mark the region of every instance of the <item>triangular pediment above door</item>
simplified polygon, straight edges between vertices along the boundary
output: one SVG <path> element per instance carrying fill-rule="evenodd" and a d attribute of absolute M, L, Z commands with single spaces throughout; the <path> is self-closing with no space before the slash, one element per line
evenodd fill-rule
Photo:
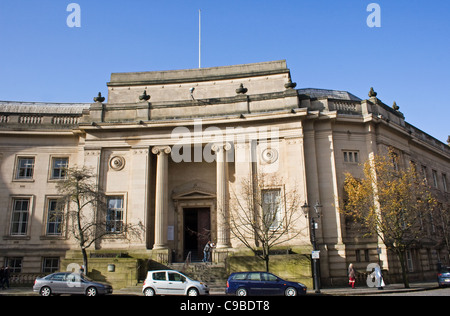
<path fill-rule="evenodd" d="M 172 191 L 172 200 L 197 199 L 212 199 L 216 198 L 215 190 L 214 192 L 209 188 L 215 188 L 215 185 L 198 180 L 194 180 L 177 187 Z"/>

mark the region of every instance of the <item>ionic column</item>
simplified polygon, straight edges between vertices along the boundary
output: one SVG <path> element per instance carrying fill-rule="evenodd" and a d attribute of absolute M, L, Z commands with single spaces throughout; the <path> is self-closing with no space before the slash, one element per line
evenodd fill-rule
<path fill-rule="evenodd" d="M 168 156 L 171 152 L 171 148 L 168 146 L 158 146 L 152 148 L 152 153 L 157 155 L 156 181 L 155 212 L 155 243 L 152 249 L 167 249 L 167 235 L 168 213 Z"/>
<path fill-rule="evenodd" d="M 216 182 L 217 214 L 217 248 L 230 248 L 231 246 L 230 240 L 229 213 L 229 208 L 228 201 L 229 197 L 228 186 L 228 164 L 226 160 L 226 151 L 231 149 L 231 143 L 226 143 L 222 144 L 213 144 L 212 149 L 216 154 Z"/>

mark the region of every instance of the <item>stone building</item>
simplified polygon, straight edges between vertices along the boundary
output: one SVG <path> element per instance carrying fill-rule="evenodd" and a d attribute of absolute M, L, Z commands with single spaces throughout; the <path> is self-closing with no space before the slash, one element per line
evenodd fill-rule
<path fill-rule="evenodd" d="M 221 261 L 249 253 L 230 231 L 230 207 L 242 191 L 242 181 L 260 175 L 276 175 L 277 181 L 268 183 L 262 194 L 271 212 L 280 217 L 286 206 L 280 202 L 284 193 L 295 189 L 300 200 L 313 206 L 318 201 L 322 206 L 316 234 L 320 251 L 320 267 L 323 282 L 336 284 L 346 279 L 347 266 L 352 261 L 362 272 L 370 262 L 379 262 L 393 275 L 399 271 L 394 259 L 377 241 L 358 238 L 351 233 L 337 207 L 343 200 L 344 171 L 359 175 L 363 172 L 359 164 L 388 147 L 393 148 L 405 164 L 414 160 L 430 180 L 444 207 L 449 207 L 450 147 L 407 123 L 398 106 L 390 107 L 383 103 L 372 89 L 368 99 L 361 99 L 345 91 L 317 89 L 297 89 L 284 60 L 262 63 L 199 69 L 132 73 L 113 73 L 108 84 L 108 100 L 99 95 L 92 104 L 55 104 L 0 101 L 0 260 L 10 265 L 16 273 L 47 273 L 63 268 L 76 257 L 77 246 L 67 233 L 67 222 L 55 215 L 58 196 L 56 184 L 65 178 L 64 168 L 82 166 L 89 168 L 96 174 L 98 188 L 108 196 L 109 211 L 115 215 L 112 227 L 120 231 L 122 223 L 141 223 L 146 227 L 139 239 L 130 240 L 123 234 L 112 234 L 91 247 L 91 254 L 128 253 L 128 259 L 144 260 L 151 259 L 164 263 L 184 261 L 189 252 L 194 259 L 201 259 L 204 243 L 209 239 L 217 244 L 214 260 Z M 432 277 L 437 261 L 449 263 L 448 252 L 443 248 L 428 245 L 409 252 L 408 262 L 411 273 L 419 278 Z M 299 255 L 310 255 L 311 246 L 309 218 L 305 218 L 299 206 L 293 229 L 301 232 L 278 247 Z"/>

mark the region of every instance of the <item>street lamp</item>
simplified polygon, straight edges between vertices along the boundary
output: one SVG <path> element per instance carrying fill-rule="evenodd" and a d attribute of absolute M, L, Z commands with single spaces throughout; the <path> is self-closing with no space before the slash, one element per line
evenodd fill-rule
<path fill-rule="evenodd" d="M 315 293 L 320 293 L 320 284 L 319 271 L 320 261 L 319 252 L 317 246 L 316 234 L 316 230 L 318 227 L 318 223 L 314 220 L 320 218 L 321 214 L 321 209 L 322 205 L 317 201 L 313 208 L 315 212 L 315 216 L 313 215 L 310 216 L 311 220 L 310 224 L 311 226 L 311 241 L 313 248 L 312 261 L 313 259 L 313 271 L 314 285 Z M 302 210 L 306 218 L 308 218 L 310 206 L 309 206 L 306 201 L 302 207 Z"/>

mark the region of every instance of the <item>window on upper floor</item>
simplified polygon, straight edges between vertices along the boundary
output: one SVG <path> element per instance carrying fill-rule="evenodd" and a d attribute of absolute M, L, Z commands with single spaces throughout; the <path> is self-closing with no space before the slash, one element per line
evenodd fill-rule
<path fill-rule="evenodd" d="M 47 210 L 47 216 L 46 235 L 49 236 L 61 236 L 62 234 L 63 222 L 63 211 L 59 208 L 58 201 L 57 199 L 48 199 Z"/>
<path fill-rule="evenodd" d="M 50 179 L 53 180 L 62 180 L 67 178 L 67 170 L 69 163 L 69 159 L 65 157 L 53 157 L 52 159 L 51 172 Z"/>
<path fill-rule="evenodd" d="M 279 228 L 282 224 L 281 203 L 281 189 L 271 189 L 269 190 L 262 190 L 262 207 L 264 224 L 265 228 L 269 228 L 275 230 Z"/>
<path fill-rule="evenodd" d="M 442 174 L 442 179 L 444 192 L 448 192 L 447 179 L 447 178 L 446 174 Z"/>
<path fill-rule="evenodd" d="M 421 167 L 421 172 L 422 176 L 426 183 L 428 181 L 427 174 L 427 167 L 423 165 Z"/>
<path fill-rule="evenodd" d="M 107 232 L 115 234 L 121 233 L 123 232 L 124 210 L 124 196 L 109 196 L 107 202 L 106 225 Z"/>
<path fill-rule="evenodd" d="M 10 234 L 13 236 L 25 236 L 27 235 L 30 206 L 30 198 L 14 198 L 13 201 L 13 205 L 11 221 L 11 225 Z"/>
<path fill-rule="evenodd" d="M 391 152 L 390 154 L 392 162 L 392 165 L 395 171 L 399 171 L 399 154 L 395 152 Z"/>
<path fill-rule="evenodd" d="M 357 151 L 343 151 L 344 161 L 344 162 L 349 163 L 359 163 L 359 152 Z"/>
<path fill-rule="evenodd" d="M 20 180 L 32 180 L 33 178 L 34 171 L 35 159 L 34 157 L 18 157 L 17 161 L 17 165 L 15 179 Z"/>
<path fill-rule="evenodd" d="M 438 177 L 437 172 L 436 170 L 432 170 L 433 184 L 435 188 L 438 188 Z"/>

